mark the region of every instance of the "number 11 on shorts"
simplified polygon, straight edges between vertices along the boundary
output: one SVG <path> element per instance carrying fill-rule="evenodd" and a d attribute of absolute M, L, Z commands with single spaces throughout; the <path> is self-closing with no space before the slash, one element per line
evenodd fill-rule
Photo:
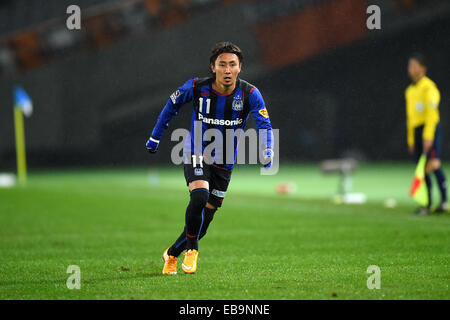
<path fill-rule="evenodd" d="M 193 163 L 193 167 L 197 167 L 197 161 L 196 157 L 197 157 L 196 155 L 192 155 Z M 202 169 L 203 167 L 203 156 L 201 155 L 198 156 L 199 160 L 199 164 Z"/>

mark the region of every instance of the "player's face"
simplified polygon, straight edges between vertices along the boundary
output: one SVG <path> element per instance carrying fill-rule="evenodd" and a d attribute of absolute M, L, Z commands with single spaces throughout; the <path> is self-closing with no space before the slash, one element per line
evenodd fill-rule
<path fill-rule="evenodd" d="M 424 75 L 426 70 L 424 66 L 423 66 L 415 59 L 409 59 L 408 68 L 408 73 L 410 77 L 413 81 L 415 81 L 419 79 Z"/>
<path fill-rule="evenodd" d="M 216 81 L 223 86 L 228 87 L 234 85 L 239 74 L 241 70 L 241 67 L 238 56 L 232 53 L 224 53 L 219 55 L 215 61 L 215 65 L 211 65 L 211 69 L 216 75 Z"/>

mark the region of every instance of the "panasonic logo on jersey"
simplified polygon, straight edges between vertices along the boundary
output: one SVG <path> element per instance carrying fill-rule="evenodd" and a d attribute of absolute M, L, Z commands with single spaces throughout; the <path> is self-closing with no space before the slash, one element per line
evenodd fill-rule
<path fill-rule="evenodd" d="M 199 113 L 199 120 L 201 120 L 205 123 L 209 124 L 218 125 L 232 126 L 241 124 L 243 121 L 243 119 L 241 118 L 234 120 L 215 119 L 211 118 L 207 118 L 203 116 L 203 115 Z"/>

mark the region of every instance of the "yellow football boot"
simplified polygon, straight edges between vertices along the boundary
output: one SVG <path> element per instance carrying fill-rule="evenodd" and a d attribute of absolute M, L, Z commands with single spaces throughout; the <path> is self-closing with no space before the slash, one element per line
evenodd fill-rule
<path fill-rule="evenodd" d="M 176 275 L 177 273 L 177 257 L 171 256 L 168 255 L 168 249 L 165 250 L 162 257 L 164 262 L 164 265 L 162 273 L 165 274 L 172 275 Z"/>
<path fill-rule="evenodd" d="M 189 249 L 184 255 L 184 260 L 182 264 L 182 268 L 185 273 L 189 273 L 190 274 L 195 273 L 197 269 L 198 251 L 194 249 Z"/>

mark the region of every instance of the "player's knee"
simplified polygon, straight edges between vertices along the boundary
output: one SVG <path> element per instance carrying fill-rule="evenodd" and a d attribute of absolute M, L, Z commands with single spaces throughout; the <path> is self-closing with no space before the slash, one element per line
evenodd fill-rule
<path fill-rule="evenodd" d="M 435 160 L 433 164 L 433 170 L 437 170 L 441 168 L 441 161 L 439 159 L 435 159 Z"/>
<path fill-rule="evenodd" d="M 205 216 L 209 218 L 210 217 L 211 217 L 211 221 L 214 214 L 217 210 L 218 209 L 212 206 L 208 206 L 209 204 L 208 202 L 204 210 Z"/>
<path fill-rule="evenodd" d="M 426 172 L 429 173 L 436 170 L 440 169 L 441 165 L 441 163 L 439 159 L 431 159 L 433 160 L 429 160 L 426 167 Z"/>
<path fill-rule="evenodd" d="M 219 209 L 222 206 L 223 198 L 218 197 L 212 194 L 211 194 L 208 200 L 207 206 L 205 207 L 209 208 L 208 207 L 215 210 Z"/>
<path fill-rule="evenodd" d="M 217 209 L 217 207 L 212 204 L 208 201 L 206 204 L 206 208 L 209 209 L 216 211 Z"/>
<path fill-rule="evenodd" d="M 205 206 L 208 200 L 209 196 L 209 192 L 207 189 L 199 188 L 191 191 L 190 198 L 191 198 L 190 203 L 191 207 L 196 211 L 201 211 Z"/>

